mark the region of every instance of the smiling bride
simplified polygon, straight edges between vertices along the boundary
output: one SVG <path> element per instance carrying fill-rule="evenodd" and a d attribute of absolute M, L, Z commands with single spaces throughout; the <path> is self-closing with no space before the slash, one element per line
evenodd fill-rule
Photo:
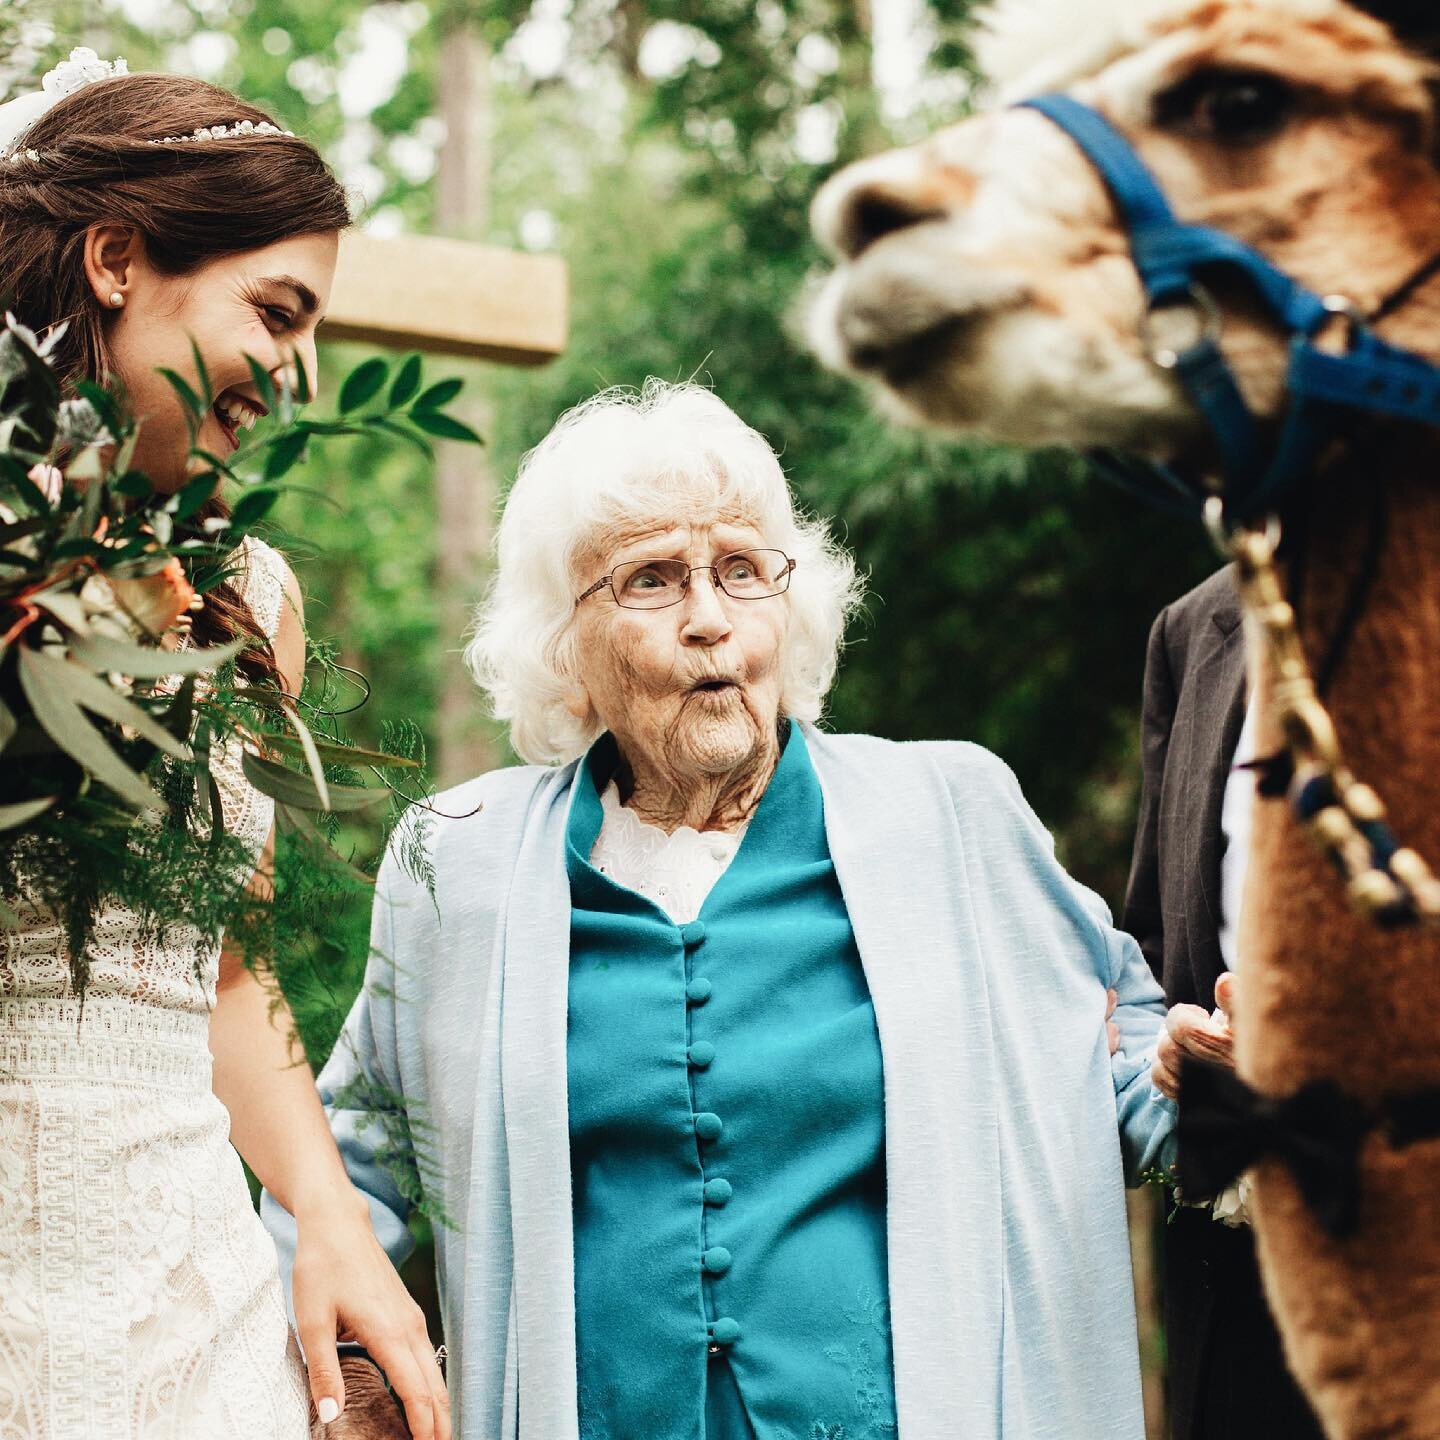
<path fill-rule="evenodd" d="M 157 927 L 120 903 L 97 908 L 85 948 L 90 981 L 77 991 L 71 936 L 61 917 L 32 894 L 1 895 L 19 926 L 0 930 L 0 1437 L 30 1440 L 192 1440 L 197 1437 L 303 1440 L 310 1434 L 305 1370 L 287 1320 L 274 1249 L 253 1209 L 239 1154 L 301 1217 L 294 1299 L 320 1419 L 333 1419 L 344 1403 L 335 1344 L 341 1326 L 387 1355 L 420 1440 L 449 1436 L 443 1385 L 416 1308 L 374 1241 L 361 1200 L 347 1181 L 305 1069 L 290 1054 L 291 1019 L 232 948 L 188 923 Z M 315 376 L 315 335 L 331 286 L 347 201 L 316 149 L 233 95 L 191 78 L 134 73 L 79 49 L 34 92 L 0 108 L 0 287 L 21 324 L 47 336 L 63 396 L 85 383 L 121 382 L 141 429 L 132 464 L 167 494 L 186 484 L 191 441 L 185 411 L 158 367 L 210 386 L 195 444 L 224 457 L 262 409 L 250 360 L 276 381 L 298 363 Z M 191 633 L 200 641 L 247 640 L 237 663 L 248 684 L 299 690 L 305 647 L 293 575 L 273 548 L 250 541 L 234 558 L 235 580 L 207 592 Z M 237 744 L 214 759 L 227 832 L 245 841 L 263 893 L 273 844 L 273 802 L 246 781 Z"/>

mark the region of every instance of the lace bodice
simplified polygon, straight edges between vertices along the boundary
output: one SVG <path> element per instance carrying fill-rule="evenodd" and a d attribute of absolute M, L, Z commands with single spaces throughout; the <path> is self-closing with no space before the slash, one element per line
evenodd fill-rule
<path fill-rule="evenodd" d="M 645 822 L 623 805 L 613 781 L 602 794 L 603 822 L 589 858 L 593 866 L 617 882 L 655 902 L 677 925 L 696 919 L 711 889 L 730 864 L 744 836 L 746 823 L 731 831 L 698 831 L 688 826 L 669 832 Z"/>
<path fill-rule="evenodd" d="M 307 1440 L 304 1372 L 287 1321 L 274 1250 L 254 1211 L 239 1158 L 229 1144 L 229 1115 L 211 1090 L 210 1014 L 216 1000 L 220 944 L 176 925 L 158 935 L 132 911 L 113 905 L 95 918 L 89 950 L 90 978 L 83 1005 L 73 991 L 65 935 L 55 915 L 18 895 L 5 897 L 22 918 L 18 930 L 0 931 L 0 1440 L 185 1440 L 242 1434 L 255 1440 Z M 273 804 L 244 780 L 238 746 L 217 752 L 213 765 L 228 827 L 258 858 L 272 823 Z M 265 635 L 273 637 L 280 618 L 287 572 L 281 556 L 261 542 L 248 542 L 238 586 Z"/>

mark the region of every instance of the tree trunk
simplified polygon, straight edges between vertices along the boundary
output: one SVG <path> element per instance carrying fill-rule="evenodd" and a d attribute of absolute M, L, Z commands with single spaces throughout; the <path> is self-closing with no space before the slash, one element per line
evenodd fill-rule
<path fill-rule="evenodd" d="M 484 720 L 481 698 L 461 660 L 461 645 L 487 574 L 496 486 L 486 451 L 474 446 L 441 441 L 436 448 L 437 537 L 435 583 L 439 616 L 441 659 L 433 772 L 443 786 L 493 768 L 500 760 Z M 460 238 L 481 239 L 487 222 L 491 165 L 491 112 L 490 49 L 461 11 L 445 32 L 439 74 L 440 113 L 447 129 L 437 172 L 435 221 L 438 232 Z M 483 435 L 490 429 L 491 412 L 480 367 L 466 366 L 467 389 L 451 410 Z"/>

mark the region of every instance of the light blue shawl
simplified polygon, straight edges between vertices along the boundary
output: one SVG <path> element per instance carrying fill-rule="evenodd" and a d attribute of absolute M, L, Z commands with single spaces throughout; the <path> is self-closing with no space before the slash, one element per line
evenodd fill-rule
<path fill-rule="evenodd" d="M 1163 998 L 1134 942 L 1112 928 L 1103 902 L 1067 877 L 1008 768 L 978 746 L 825 735 L 807 726 L 804 732 L 825 797 L 826 830 L 876 1011 L 885 1063 L 890 1294 L 900 1440 L 1141 1440 L 1144 1430 L 1122 1177 L 1168 1162 L 1174 1109 L 1152 1087 L 1147 1070 L 1163 1016 Z M 385 1127 L 334 1102 L 361 1079 L 402 1095 L 435 1170 L 430 1189 L 453 1224 L 436 1235 L 454 1415 L 461 1440 L 577 1440 L 573 1252 L 565 1069 L 569 922 L 564 836 L 575 766 L 494 771 L 441 797 L 440 810 L 472 818 L 436 821 L 428 839 L 436 901 L 390 857 L 378 883 L 370 974 L 319 1082 L 350 1177 L 369 1195 L 377 1236 L 396 1260 L 408 1252 L 407 1202 L 378 1155 Z M 278 1243 L 288 1286 L 294 1224 L 267 1196 L 262 1209 Z M 1106 986 L 1119 990 L 1122 1053 L 1108 1056 L 1102 1018 Z"/>

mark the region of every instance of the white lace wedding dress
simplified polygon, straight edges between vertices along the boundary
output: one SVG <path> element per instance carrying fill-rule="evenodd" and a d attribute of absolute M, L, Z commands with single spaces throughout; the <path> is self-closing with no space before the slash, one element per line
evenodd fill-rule
<path fill-rule="evenodd" d="M 24 916 L 20 931 L 0 931 L 0 1440 L 304 1440 L 308 1433 L 305 1377 L 286 1314 L 273 1245 L 254 1212 L 239 1158 L 229 1143 L 229 1115 L 212 1092 L 208 1028 L 216 993 L 219 948 L 193 939 L 159 944 L 145 937 L 133 912 L 113 907 L 97 917 L 84 1011 L 70 988 L 70 957 L 54 915 L 6 896 Z M 273 804 L 242 779 L 238 754 L 226 753 L 215 764 L 228 823 L 258 854 L 270 828 Z M 251 541 L 241 587 L 259 624 L 273 636 L 283 599 L 284 561 L 267 546 Z"/>

